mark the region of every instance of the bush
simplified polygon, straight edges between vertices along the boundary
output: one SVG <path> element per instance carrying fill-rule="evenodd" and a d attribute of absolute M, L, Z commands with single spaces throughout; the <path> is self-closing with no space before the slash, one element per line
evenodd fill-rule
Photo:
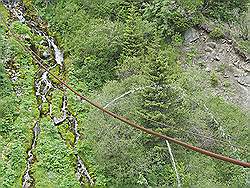
<path fill-rule="evenodd" d="M 211 75 L 211 80 L 210 78 L 211 84 L 211 85 L 215 87 L 218 86 L 219 82 L 218 76 L 217 76 L 215 72 L 212 72 Z"/>
<path fill-rule="evenodd" d="M 209 0 L 205 0 L 203 6 L 203 13 L 208 16 L 213 18 L 227 22 L 228 22 L 232 21 L 236 19 L 247 11 L 248 7 L 249 0 Z"/>
<path fill-rule="evenodd" d="M 209 36 L 213 39 L 220 39 L 224 37 L 224 34 L 220 28 L 217 27 L 213 29 L 209 34 Z"/>
<path fill-rule="evenodd" d="M 171 39 L 171 36 L 175 34 L 181 34 L 187 30 L 189 28 L 199 23 L 200 19 L 200 16 L 195 8 L 195 10 L 187 10 L 182 6 L 175 1 L 167 0 L 154 0 L 145 10 L 144 14 L 144 18 L 151 22 L 154 22 L 157 26 L 163 37 L 167 39 Z"/>

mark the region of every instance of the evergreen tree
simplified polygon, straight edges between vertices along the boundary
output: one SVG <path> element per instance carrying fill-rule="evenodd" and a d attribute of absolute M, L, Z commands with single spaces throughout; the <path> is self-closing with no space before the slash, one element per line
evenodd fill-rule
<path fill-rule="evenodd" d="M 179 123 L 184 122 L 187 118 L 185 114 L 186 108 L 186 103 L 183 97 L 183 93 L 175 83 L 175 82 L 180 74 L 180 69 L 176 62 L 176 56 L 173 49 L 169 49 L 158 53 L 154 52 L 154 53 L 150 59 L 150 63 L 148 75 L 148 79 L 151 84 L 151 86 L 145 89 L 142 94 L 142 101 L 143 101 L 141 113 L 143 114 L 143 118 L 147 121 L 143 121 L 148 128 L 156 128 L 150 120 L 159 122 L 170 125 L 176 125 Z"/>
<path fill-rule="evenodd" d="M 127 14 L 125 17 L 125 27 L 123 33 L 122 52 L 122 56 L 127 56 L 131 57 L 134 56 L 138 56 L 141 54 L 143 45 L 143 36 L 141 31 L 140 33 L 140 27 L 139 29 L 138 23 L 140 23 L 140 21 L 137 14 L 135 6 L 134 7 L 132 3 L 128 8 L 127 13 Z"/>

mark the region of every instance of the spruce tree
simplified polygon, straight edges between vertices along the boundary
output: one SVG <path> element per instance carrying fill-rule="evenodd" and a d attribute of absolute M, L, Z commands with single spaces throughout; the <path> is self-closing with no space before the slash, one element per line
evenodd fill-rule
<path fill-rule="evenodd" d="M 139 18 L 138 19 L 138 15 L 136 11 L 136 7 L 132 4 L 128 7 L 127 14 L 125 17 L 125 27 L 123 33 L 122 52 L 122 56 L 130 56 L 128 57 L 138 56 L 141 54 L 142 48 L 143 38 L 142 34 L 139 29 L 138 26 L 137 22 Z"/>
<path fill-rule="evenodd" d="M 186 103 L 183 96 L 182 90 L 175 83 L 180 75 L 180 71 L 179 67 L 176 62 L 176 57 L 173 49 L 168 49 L 157 53 L 156 50 L 152 56 L 151 54 L 150 60 L 150 64 L 148 74 L 147 76 L 150 83 L 152 84 L 148 87 L 142 92 L 142 101 L 143 101 L 140 112 L 142 115 L 144 120 L 143 121 L 146 127 L 151 128 L 164 128 L 164 126 L 155 125 L 151 120 L 166 124 L 172 126 L 177 126 L 177 124 L 181 123 L 187 119 L 185 111 L 186 111 Z"/>

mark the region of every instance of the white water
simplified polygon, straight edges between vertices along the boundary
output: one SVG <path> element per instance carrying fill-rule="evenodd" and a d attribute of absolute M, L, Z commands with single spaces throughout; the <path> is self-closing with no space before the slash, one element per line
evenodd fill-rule
<path fill-rule="evenodd" d="M 61 110 L 63 114 L 61 118 L 59 118 L 53 117 L 54 124 L 57 125 L 65 121 L 67 116 L 67 110 L 66 112 L 67 104 L 67 99 L 65 95 L 63 97 L 62 106 Z"/>
<path fill-rule="evenodd" d="M 33 136 L 32 145 L 31 147 L 28 151 L 28 156 L 26 169 L 24 175 L 22 179 L 23 183 L 22 184 L 22 188 L 28 188 L 32 186 L 33 183 L 34 185 L 34 180 L 30 175 L 31 164 L 34 162 L 34 156 L 32 152 L 35 148 L 38 136 L 40 132 L 40 128 L 38 123 L 37 121 L 33 129 Z"/>
<path fill-rule="evenodd" d="M 22 3 L 16 2 L 11 4 L 6 2 L 5 6 L 20 22 L 29 24 L 33 30 L 40 35 L 43 35 L 46 39 L 48 43 L 48 47 L 51 51 L 53 50 L 49 48 L 53 48 L 54 54 L 54 59 L 56 63 L 54 66 L 49 67 L 49 71 L 54 68 L 59 64 L 61 71 L 63 67 L 63 54 L 61 50 L 57 46 L 54 39 L 48 36 L 41 30 L 37 27 L 35 22 L 31 21 L 26 21 L 23 15 L 22 9 L 23 7 Z M 47 71 L 41 72 L 41 69 L 40 69 L 35 80 L 35 94 L 38 99 L 41 99 L 41 102 L 38 100 L 39 103 L 38 108 L 41 117 L 42 113 L 43 103 L 49 103 L 49 111 L 50 117 L 52 114 L 52 104 L 48 101 L 46 97 L 49 93 L 52 88 L 54 88 L 49 78 Z M 35 181 L 30 174 L 31 167 L 35 157 L 32 152 L 33 149 L 35 149 L 38 136 L 40 132 L 40 128 L 37 121 L 33 129 L 33 138 L 31 147 L 27 153 L 28 155 L 26 169 L 24 174 L 22 178 L 22 188 L 28 188 L 33 186 Z M 61 110 L 63 114 L 61 118 L 53 118 L 54 124 L 57 125 L 63 122 L 68 119 L 73 133 L 74 133 L 75 137 L 74 146 L 73 144 L 74 151 L 80 137 L 77 129 L 78 125 L 76 118 L 69 112 L 68 113 L 70 114 L 67 119 L 67 99 L 65 94 L 63 97 L 62 107 Z M 83 177 L 85 177 L 87 181 L 92 186 L 94 183 L 89 174 L 82 160 L 76 150 L 76 156 L 77 164 L 76 171 L 77 171 L 76 175 L 81 185 L 84 185 Z"/>

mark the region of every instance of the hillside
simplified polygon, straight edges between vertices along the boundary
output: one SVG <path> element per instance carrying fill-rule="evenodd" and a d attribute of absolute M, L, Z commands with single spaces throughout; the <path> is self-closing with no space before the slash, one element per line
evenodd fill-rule
<path fill-rule="evenodd" d="M 0 5 L 0 187 L 44 188 L 89 187 L 250 187 L 249 155 L 250 115 L 250 43 L 249 37 L 250 17 L 250 2 L 245 0 L 222 1 L 218 0 L 33 0 L 1 0 Z M 156 138 L 157 134 L 166 136 L 171 140 Z M 226 158 L 222 160 L 213 156 L 218 154 Z M 144 131 L 137 130 L 140 125 Z M 230 158 L 237 163 L 230 163 Z M 147 130 L 153 134 L 146 134 Z"/>

